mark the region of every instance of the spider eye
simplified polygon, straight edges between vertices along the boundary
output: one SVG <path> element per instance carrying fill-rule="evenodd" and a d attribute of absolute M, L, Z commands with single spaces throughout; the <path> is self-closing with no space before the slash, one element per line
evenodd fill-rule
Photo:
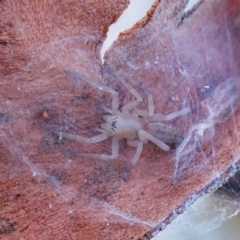
<path fill-rule="evenodd" d="M 111 130 L 114 131 L 115 131 L 116 127 L 117 119 L 117 117 L 115 117 L 112 119 L 111 126 Z"/>

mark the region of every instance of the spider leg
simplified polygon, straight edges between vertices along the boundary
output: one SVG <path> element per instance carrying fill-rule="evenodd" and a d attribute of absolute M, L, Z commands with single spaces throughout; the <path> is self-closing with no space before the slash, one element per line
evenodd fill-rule
<path fill-rule="evenodd" d="M 102 105 L 101 108 L 106 112 L 112 114 L 113 113 L 112 109 L 107 108 L 105 105 Z"/>
<path fill-rule="evenodd" d="M 136 109 L 134 108 L 141 102 L 139 101 L 133 101 L 123 106 L 122 110 L 126 112 L 126 111 L 128 112 L 130 110 L 135 109 L 135 113 L 139 116 L 147 117 L 148 116 L 152 117 L 154 114 L 154 103 L 152 94 L 146 89 L 145 90 L 145 85 L 144 87 L 142 83 L 141 86 L 142 90 L 146 95 L 148 100 L 148 104 L 149 108 L 148 113 L 146 110 Z"/>
<path fill-rule="evenodd" d="M 134 140 L 127 139 L 127 145 L 131 147 L 137 147 L 138 145 L 139 140 L 134 139 Z"/>
<path fill-rule="evenodd" d="M 186 107 L 178 111 L 176 111 L 172 113 L 167 115 L 159 114 L 154 114 L 152 118 L 154 122 L 155 121 L 157 122 L 162 121 L 169 121 L 174 119 L 178 117 L 186 114 L 190 112 L 191 112 L 191 108 L 190 107 Z"/>
<path fill-rule="evenodd" d="M 122 108 L 122 112 L 125 113 L 129 113 L 129 111 L 130 111 L 136 107 L 139 103 L 143 101 L 143 100 L 140 94 L 128 83 L 124 80 L 122 79 L 118 79 L 115 75 L 111 74 L 120 81 L 123 85 L 123 86 L 127 88 L 134 97 L 136 97 L 137 100 L 129 102 L 130 103 L 125 104 Z"/>
<path fill-rule="evenodd" d="M 145 117 L 149 117 L 149 112 L 145 110 L 141 109 L 134 109 L 134 111 L 137 115 L 138 116 Z"/>
<path fill-rule="evenodd" d="M 111 75 L 119 81 L 120 81 L 125 88 L 135 97 L 136 97 L 137 101 L 138 102 L 142 102 L 143 100 L 141 96 L 135 88 L 134 88 L 128 83 L 123 79 L 118 78 L 114 73 L 105 67 L 103 68 Z"/>
<path fill-rule="evenodd" d="M 137 148 L 136 152 L 132 160 L 131 164 L 134 165 L 138 162 L 136 161 L 138 161 L 143 149 L 143 142 L 142 141 L 138 141 Z"/>
<path fill-rule="evenodd" d="M 68 133 L 61 132 L 57 132 L 57 135 L 58 133 L 59 137 L 62 137 L 78 141 L 79 142 L 89 144 L 100 142 L 108 138 L 109 136 L 110 135 L 106 133 L 108 132 L 104 132 L 100 134 L 89 138 L 83 137 L 79 135 L 76 135 Z"/>
<path fill-rule="evenodd" d="M 129 113 L 129 111 L 130 111 L 136 107 L 139 103 L 143 101 L 142 97 L 141 96 L 137 91 L 136 89 L 135 89 L 128 83 L 123 79 L 118 79 L 115 75 L 111 74 L 120 81 L 127 90 L 129 90 L 130 93 L 135 97 L 136 97 L 137 100 L 129 102 L 130 103 L 125 104 L 122 108 L 122 112 L 125 113 Z"/>
<path fill-rule="evenodd" d="M 106 86 L 100 84 L 88 78 L 70 70 L 64 70 L 64 72 L 74 78 L 74 79 L 83 81 L 89 84 L 93 87 L 98 89 L 99 90 L 110 93 L 112 96 L 112 111 L 115 112 L 119 107 L 119 96 L 117 92 L 113 89 Z"/>
<path fill-rule="evenodd" d="M 122 107 L 122 112 L 125 113 L 129 113 L 129 111 L 130 111 L 136 107 L 140 102 L 141 101 L 132 101 L 126 104 Z"/>
<path fill-rule="evenodd" d="M 143 129 L 139 129 L 138 132 L 139 139 L 143 142 L 146 142 L 148 140 L 152 142 L 165 151 L 169 151 L 170 149 L 170 147 L 150 134 L 144 130 Z"/>
<path fill-rule="evenodd" d="M 141 85 L 142 92 L 143 91 L 147 97 L 148 101 L 149 111 L 149 115 L 151 118 L 154 114 L 154 103 L 152 94 L 148 90 L 143 82 Z"/>
<path fill-rule="evenodd" d="M 132 165 L 135 165 L 139 159 L 140 156 L 142 152 L 143 146 L 143 142 L 138 140 L 129 140 L 128 138 L 127 142 L 128 146 L 133 147 L 137 147 L 136 153 L 135 154 L 132 160 Z"/>
<path fill-rule="evenodd" d="M 104 105 L 101 106 L 104 111 L 111 114 L 112 115 L 116 115 L 120 113 L 120 114 L 122 113 L 118 110 L 116 110 L 114 111 L 108 108 Z"/>
<path fill-rule="evenodd" d="M 112 153 L 111 155 L 103 154 L 99 154 L 83 153 L 73 152 L 67 151 L 63 151 L 64 154 L 77 156 L 82 157 L 97 159 L 104 160 L 112 160 L 117 158 L 119 154 L 119 144 L 118 139 L 114 137 L 112 140 Z"/>
<path fill-rule="evenodd" d="M 154 103 L 152 94 L 146 89 L 145 84 L 142 83 L 141 86 L 142 91 L 144 92 L 147 97 L 148 101 L 148 111 L 140 109 L 135 108 L 134 111 L 138 116 L 146 117 L 150 117 L 154 116 Z"/>

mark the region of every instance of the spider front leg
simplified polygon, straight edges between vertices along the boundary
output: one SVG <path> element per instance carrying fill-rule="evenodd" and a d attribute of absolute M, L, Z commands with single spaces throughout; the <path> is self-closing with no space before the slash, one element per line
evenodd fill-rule
<path fill-rule="evenodd" d="M 119 107 L 119 96 L 117 92 L 113 89 L 95 82 L 96 81 L 91 80 L 84 76 L 82 76 L 79 74 L 70 70 L 65 70 L 65 73 L 69 75 L 74 78 L 74 79 L 83 81 L 89 84 L 95 88 L 99 89 L 98 90 L 107 92 L 111 94 L 112 96 L 112 109 L 110 111 L 114 112 L 113 113 L 117 112 L 117 111 Z"/>
<path fill-rule="evenodd" d="M 136 97 L 137 100 L 129 102 L 130 103 L 125 104 L 122 108 L 122 112 L 125 113 L 129 113 L 129 111 L 130 111 L 136 107 L 139 103 L 143 101 L 142 97 L 141 96 L 137 91 L 137 90 L 132 87 L 132 86 L 122 79 L 120 80 L 119 80 L 130 92 L 134 97 Z"/>
<path fill-rule="evenodd" d="M 122 111 L 124 112 L 128 112 L 133 109 L 134 109 L 134 112 L 139 116 L 146 117 L 153 116 L 154 111 L 154 107 L 153 96 L 149 93 L 148 92 L 147 96 L 149 108 L 149 111 L 144 110 L 140 109 L 136 109 L 137 105 L 141 102 L 142 102 L 142 100 L 140 101 L 133 101 L 123 106 Z"/>
<path fill-rule="evenodd" d="M 119 142 L 117 138 L 113 137 L 112 142 L 112 153 L 111 155 L 103 154 L 98 154 L 86 153 L 82 153 L 67 151 L 63 151 L 63 153 L 67 155 L 72 156 L 72 155 L 82 157 L 91 158 L 103 160 L 112 160 L 117 158 L 119 154 Z"/>
<path fill-rule="evenodd" d="M 127 82 L 123 79 L 119 78 L 109 70 L 110 69 L 105 68 L 107 72 L 115 78 L 120 82 L 121 82 L 124 87 L 137 99 L 128 103 L 123 106 L 122 111 L 123 113 L 127 113 L 136 107 L 139 103 L 143 101 L 142 97 L 141 96 L 135 88 L 134 88 Z"/>
<path fill-rule="evenodd" d="M 146 88 L 145 84 L 142 83 L 141 86 L 142 91 L 144 92 L 147 97 L 148 103 L 148 111 L 140 109 L 136 109 L 134 110 L 135 112 L 138 116 L 147 117 L 152 117 L 154 114 L 154 107 L 155 109 L 154 105 L 153 96 Z"/>

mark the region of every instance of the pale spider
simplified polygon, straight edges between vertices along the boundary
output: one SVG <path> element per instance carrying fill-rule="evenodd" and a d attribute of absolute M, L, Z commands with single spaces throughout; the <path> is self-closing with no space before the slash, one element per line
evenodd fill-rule
<path fill-rule="evenodd" d="M 132 147 L 136 147 L 136 152 L 132 160 L 132 165 L 135 165 L 142 153 L 143 145 L 151 141 L 164 151 L 168 151 L 172 148 L 165 143 L 178 143 L 183 140 L 182 136 L 173 129 L 162 123 L 159 122 L 168 121 L 180 116 L 188 113 L 191 111 L 189 107 L 186 107 L 179 111 L 174 112 L 168 115 L 154 114 L 154 106 L 153 97 L 147 90 L 143 90 L 147 97 L 148 101 L 149 109 L 148 111 L 142 110 L 137 108 L 137 105 L 143 101 L 141 95 L 129 84 L 125 80 L 116 78 L 123 84 L 123 86 L 137 99 L 126 104 L 122 107 L 122 111 L 119 110 L 119 94 L 113 89 L 95 82 L 74 72 L 69 70 L 65 70 L 66 73 L 75 79 L 83 81 L 100 90 L 112 94 L 112 109 L 108 109 L 104 105 L 103 109 L 109 114 L 103 116 L 104 121 L 101 125 L 101 128 L 96 129 L 100 132 L 100 134 L 89 138 L 64 132 L 58 133 L 61 137 L 75 140 L 87 144 L 98 143 L 112 136 L 112 155 L 103 154 L 83 153 L 76 154 L 79 156 L 104 160 L 111 160 L 117 158 L 119 154 L 119 139 L 127 139 L 128 146 Z M 117 76 L 110 73 L 115 77 Z"/>

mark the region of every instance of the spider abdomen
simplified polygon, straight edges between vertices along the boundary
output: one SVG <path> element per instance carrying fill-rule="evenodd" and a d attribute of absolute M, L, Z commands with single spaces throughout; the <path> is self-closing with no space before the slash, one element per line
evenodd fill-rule
<path fill-rule="evenodd" d="M 168 126 L 162 123 L 157 122 L 155 123 L 149 123 L 147 127 L 147 130 L 148 132 L 159 140 L 165 143 L 169 144 L 180 143 L 183 141 L 184 137 L 177 131 L 175 129 Z"/>

